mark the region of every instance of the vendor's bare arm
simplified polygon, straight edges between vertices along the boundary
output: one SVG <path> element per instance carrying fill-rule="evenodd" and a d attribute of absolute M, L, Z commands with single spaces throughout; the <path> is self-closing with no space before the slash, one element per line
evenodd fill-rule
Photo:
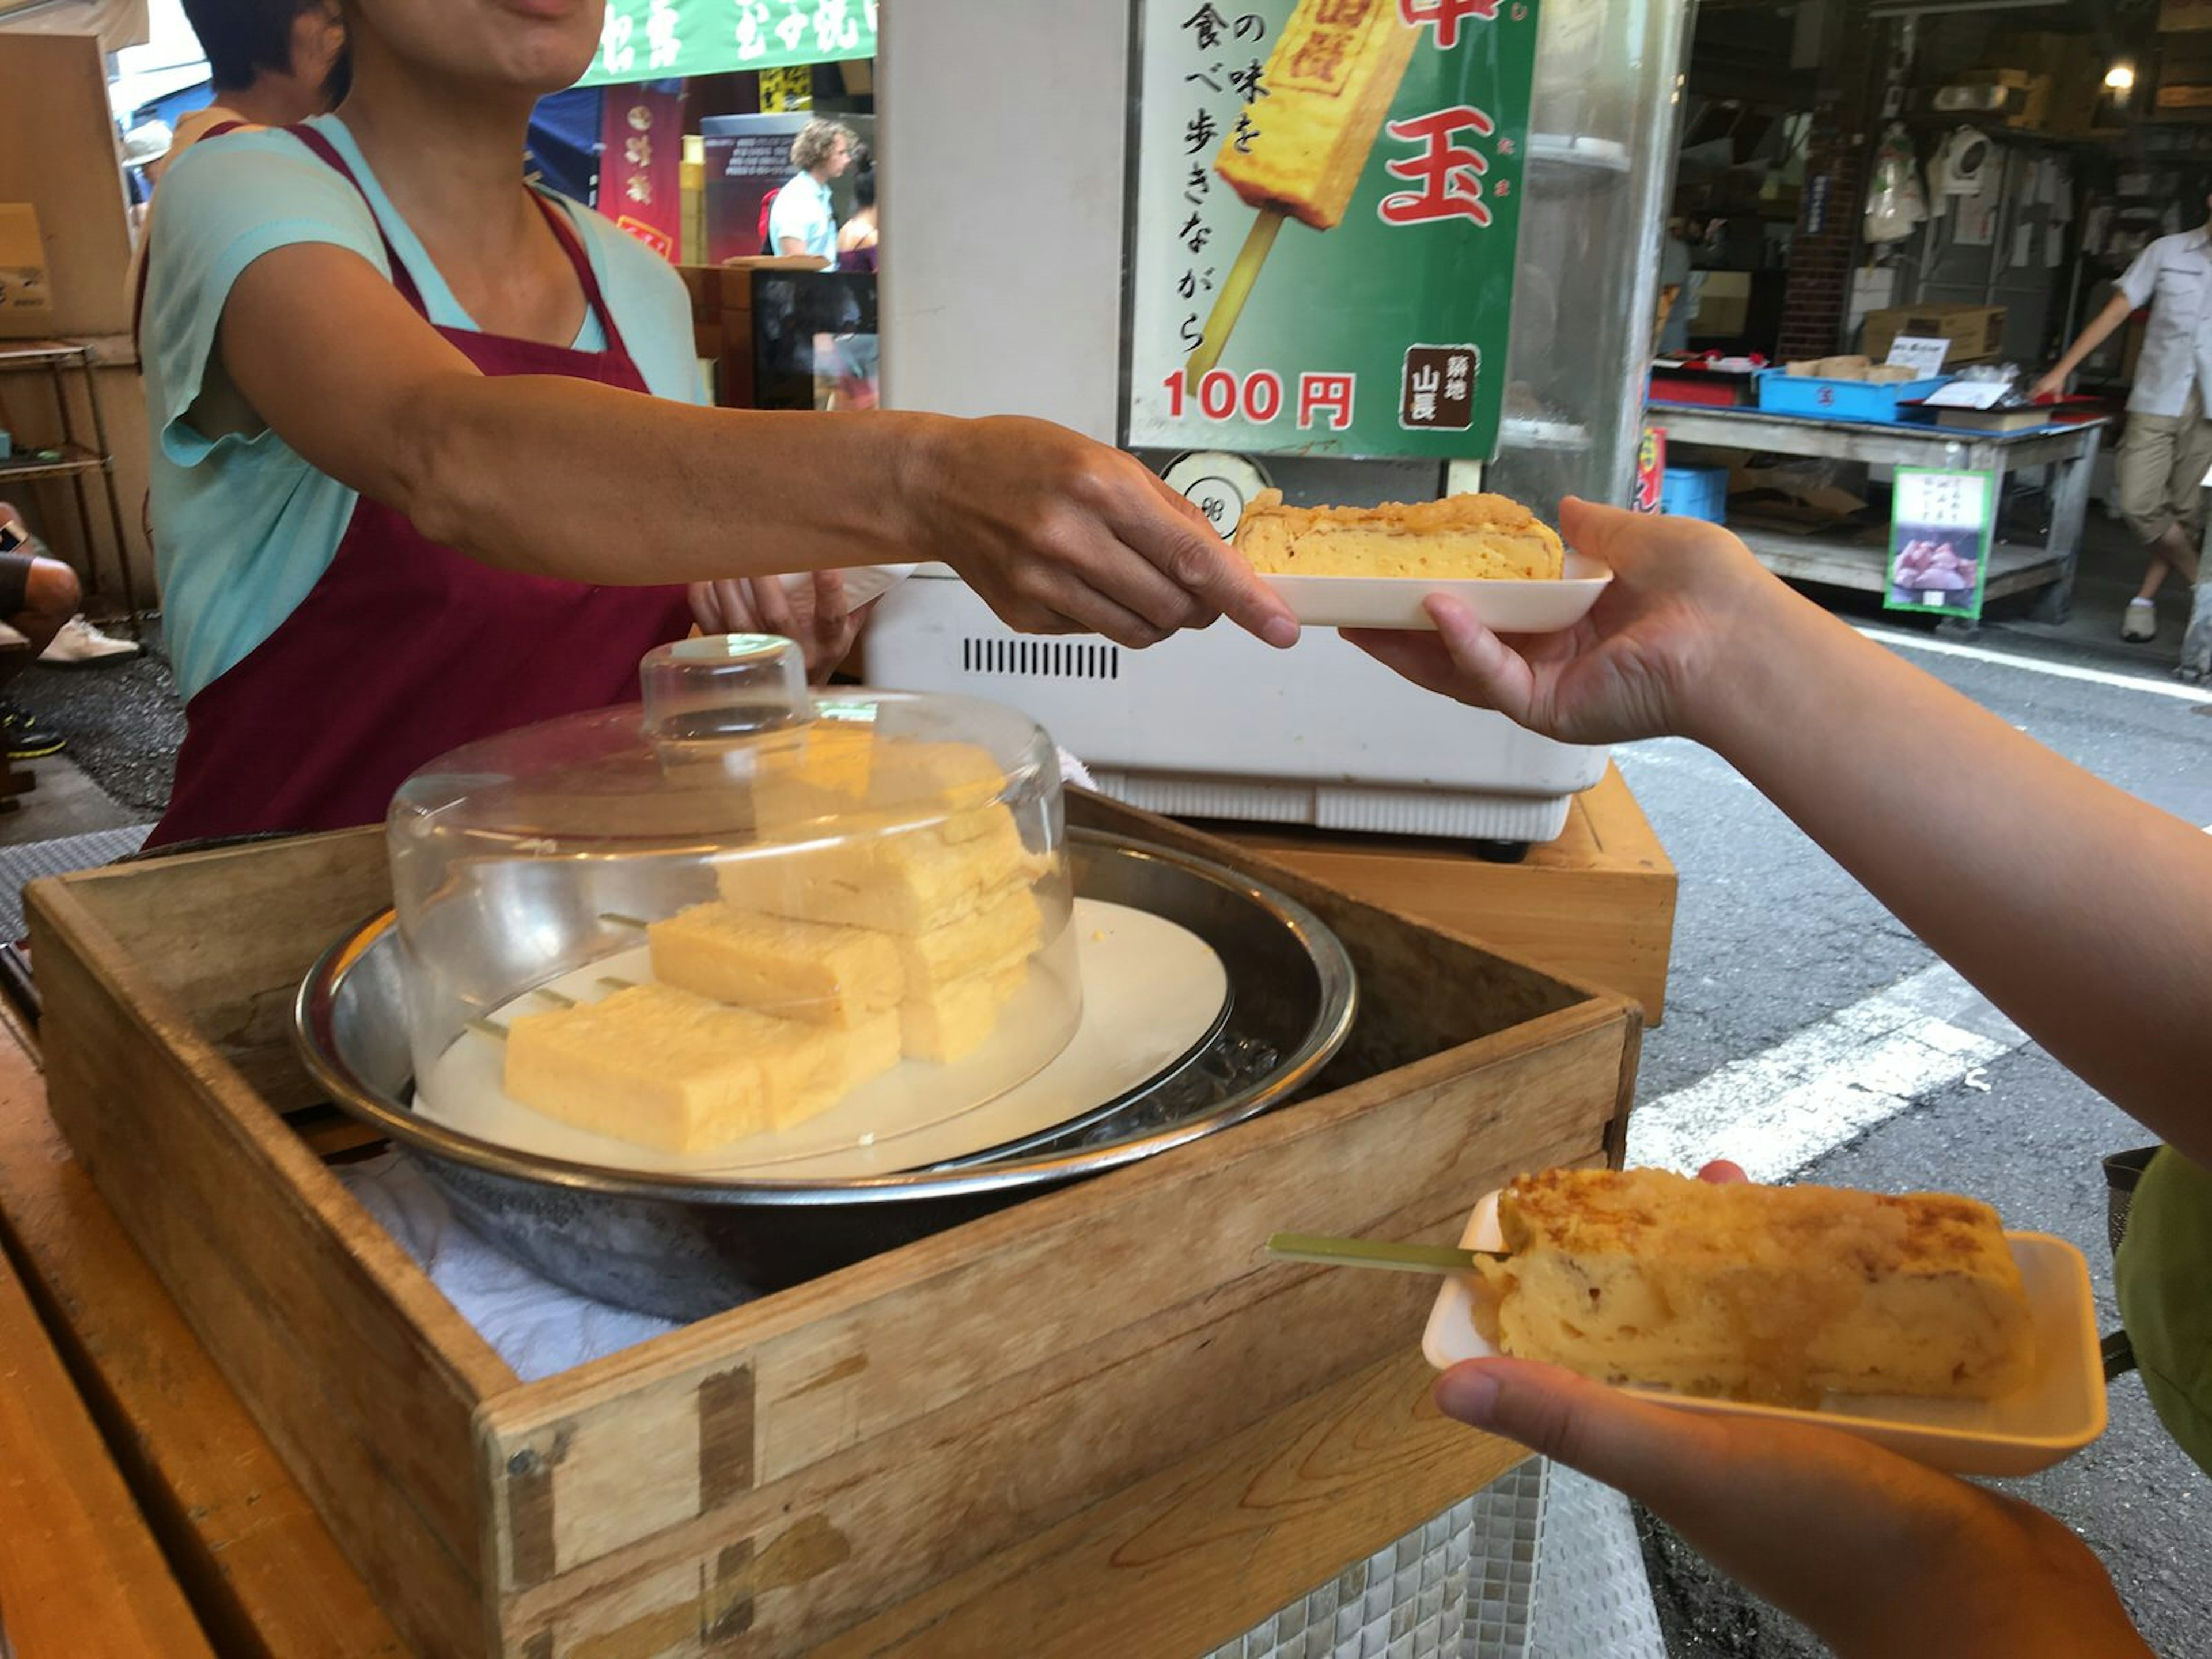
<path fill-rule="evenodd" d="M 306 243 L 264 254 L 236 280 L 225 308 L 217 355 L 228 386 L 214 380 L 193 413 L 208 431 L 271 427 L 313 465 L 406 514 L 431 538 L 501 567 L 605 583 L 665 583 L 873 562 L 941 560 L 957 568 L 1010 624 L 1030 631 L 1097 631 L 1131 645 L 1222 615 L 1281 644 L 1296 637 L 1288 612 L 1224 550 L 1195 510 L 1132 459 L 1044 421 L 964 421 L 916 413 L 795 414 L 702 408 L 559 377 L 481 375 L 356 253 Z M 622 509 L 610 511 L 610 485 L 618 483 Z"/>

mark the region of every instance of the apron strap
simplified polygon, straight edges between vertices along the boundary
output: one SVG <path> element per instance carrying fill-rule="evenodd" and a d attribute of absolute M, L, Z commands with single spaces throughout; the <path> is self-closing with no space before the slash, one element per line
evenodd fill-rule
<path fill-rule="evenodd" d="M 394 286 L 409 305 L 428 321 L 427 309 L 417 286 L 392 241 L 364 187 L 343 157 L 322 134 L 302 123 L 284 129 L 312 153 L 341 175 L 356 190 L 369 214 L 385 252 Z"/>
<path fill-rule="evenodd" d="M 398 254 L 360 179 L 331 143 L 320 132 L 303 125 L 287 129 L 321 160 L 341 173 L 362 197 L 377 228 L 396 286 L 410 305 L 428 320 L 426 307 L 418 288 Z M 542 193 L 530 191 L 575 272 L 589 307 L 599 319 L 608 352 L 623 353 L 623 341 L 588 259 L 571 225 Z"/>
<path fill-rule="evenodd" d="M 395 288 L 411 307 L 428 322 L 427 307 L 418 287 L 386 231 L 362 184 L 343 157 L 322 133 L 304 124 L 284 128 L 313 155 L 343 176 L 361 197 L 381 240 Z M 606 353 L 627 356 L 622 336 L 587 256 L 573 226 L 544 194 L 532 189 L 532 195 L 575 273 L 590 308 L 600 323 Z M 134 349 L 139 345 L 150 254 L 140 261 L 133 301 L 132 332 Z M 232 121 L 219 124 L 201 136 L 203 141 L 245 126 L 245 123 Z"/>
<path fill-rule="evenodd" d="M 627 350 L 610 307 L 605 300 L 588 257 L 568 215 L 550 200 L 545 193 L 533 189 L 531 192 L 574 268 L 590 308 L 599 319 L 604 337 L 604 349 L 610 354 L 627 356 Z"/>

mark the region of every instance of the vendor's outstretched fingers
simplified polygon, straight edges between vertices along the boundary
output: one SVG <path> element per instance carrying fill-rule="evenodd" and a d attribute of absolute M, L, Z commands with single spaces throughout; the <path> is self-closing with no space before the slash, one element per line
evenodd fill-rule
<path fill-rule="evenodd" d="M 751 609 L 763 632 L 790 639 L 804 647 L 807 641 L 801 635 L 799 622 L 781 577 L 771 574 L 750 579 Z"/>
<path fill-rule="evenodd" d="M 1142 512 L 1109 526 L 1167 577 L 1183 593 L 1272 646 L 1283 648 L 1296 644 L 1301 629 L 1290 609 L 1220 538 L 1197 507 L 1148 471 L 1146 475 L 1155 499 L 1166 512 Z"/>

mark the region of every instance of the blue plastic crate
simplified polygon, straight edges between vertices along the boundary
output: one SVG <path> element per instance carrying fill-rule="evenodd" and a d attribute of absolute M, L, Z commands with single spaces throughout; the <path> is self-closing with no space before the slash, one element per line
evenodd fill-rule
<path fill-rule="evenodd" d="M 1662 495 L 1662 511 L 1667 514 L 1695 518 L 1715 523 L 1725 523 L 1729 474 L 1725 468 L 1698 466 L 1669 466 L 1664 469 Z"/>
<path fill-rule="evenodd" d="M 1938 376 L 1910 382 L 1885 384 L 1790 375 L 1773 369 L 1760 375 L 1758 389 L 1759 408 L 1769 412 L 1830 419 L 1893 423 L 1900 421 L 1899 404 L 1923 398 L 1949 381 L 1950 376 Z"/>

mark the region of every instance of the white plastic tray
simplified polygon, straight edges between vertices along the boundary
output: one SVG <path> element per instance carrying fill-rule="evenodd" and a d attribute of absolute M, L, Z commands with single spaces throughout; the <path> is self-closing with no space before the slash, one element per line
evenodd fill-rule
<path fill-rule="evenodd" d="M 1689 1411 L 1804 1423 L 1844 1431 L 1938 1468 L 1963 1474 L 2019 1477 L 2049 1467 L 2094 1442 L 2106 1426 L 2106 1395 L 2092 1288 L 2085 1260 L 2071 1243 L 2046 1234 L 2008 1231 L 2006 1236 L 2021 1269 L 2033 1322 L 2036 1347 L 2035 1375 L 2027 1386 L 1991 1401 L 1832 1394 L 1808 1410 L 1691 1396 L 1661 1389 L 1620 1384 L 1628 1394 Z M 1478 1300 L 1492 1294 L 1474 1274 L 1446 1279 L 1424 1334 L 1424 1354 L 1437 1369 L 1496 1354 L 1477 1325 Z M 1503 1249 L 1494 1191 L 1478 1203 L 1461 1241 L 1463 1249 Z"/>
<path fill-rule="evenodd" d="M 1612 579 L 1611 569 L 1577 551 L 1568 550 L 1562 579 L 1549 580 L 1498 579 L 1424 580 L 1411 578 L 1261 574 L 1260 579 L 1282 599 L 1303 625 L 1433 630 L 1421 602 L 1431 593 L 1445 594 L 1466 603 L 1487 626 L 1504 634 L 1539 634 L 1570 629 L 1587 615 Z"/>

